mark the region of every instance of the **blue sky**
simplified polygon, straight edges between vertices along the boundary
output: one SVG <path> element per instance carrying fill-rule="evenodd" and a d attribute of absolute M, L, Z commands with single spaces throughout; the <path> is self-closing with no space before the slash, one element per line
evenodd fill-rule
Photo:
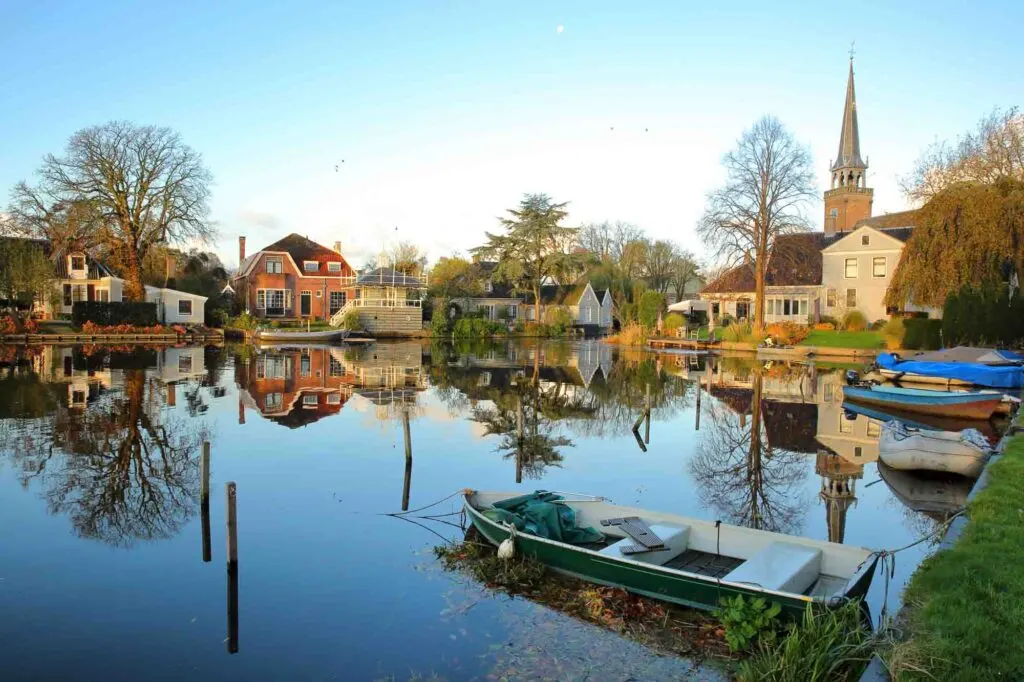
<path fill-rule="evenodd" d="M 895 183 L 929 142 L 961 134 L 992 108 L 1022 104 L 1024 3 L 858 2 L 851 3 L 369 2 L 18 2 L 0 1 L 0 24 L 6 27 L 0 47 L 0 190 L 32 175 L 44 153 L 58 152 L 76 129 L 114 119 L 171 126 L 202 154 L 215 179 L 212 212 L 221 232 L 215 247 L 229 265 L 237 261 L 237 235 L 247 234 L 250 251 L 294 230 L 329 245 L 339 240 L 355 265 L 397 238 L 416 241 L 434 258 L 475 246 L 522 193 L 543 191 L 570 203 L 571 221 L 626 220 L 703 253 L 693 231 L 707 192 L 721 182 L 720 157 L 761 114 L 775 113 L 812 152 L 821 190 L 828 185 L 827 163 L 836 154 L 850 42 L 856 40 L 856 80 L 863 152 L 870 157 L 869 184 L 875 188 L 875 214 L 906 208 Z M 819 223 L 820 203 L 809 209 Z"/>

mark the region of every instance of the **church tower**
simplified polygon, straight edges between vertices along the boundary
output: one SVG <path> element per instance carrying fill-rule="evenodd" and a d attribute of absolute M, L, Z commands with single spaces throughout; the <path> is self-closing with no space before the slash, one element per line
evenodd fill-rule
<path fill-rule="evenodd" d="M 824 230 L 826 234 L 848 231 L 860 220 L 871 217 L 874 191 L 866 186 L 867 163 L 861 158 L 854 83 L 853 59 L 851 55 L 845 103 L 837 158 L 831 165 L 831 188 L 824 193 Z"/>

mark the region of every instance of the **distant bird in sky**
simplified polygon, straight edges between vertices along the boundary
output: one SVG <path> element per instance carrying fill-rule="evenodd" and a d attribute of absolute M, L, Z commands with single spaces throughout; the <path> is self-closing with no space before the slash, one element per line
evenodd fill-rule
<path fill-rule="evenodd" d="M 612 131 L 614 131 L 614 126 L 610 126 L 609 130 Z"/>
<path fill-rule="evenodd" d="M 334 167 L 335 172 L 338 172 L 339 170 L 340 165 L 338 164 L 337 163 Z M 343 158 L 340 162 L 340 164 L 344 164 L 345 162 L 345 160 Z"/>

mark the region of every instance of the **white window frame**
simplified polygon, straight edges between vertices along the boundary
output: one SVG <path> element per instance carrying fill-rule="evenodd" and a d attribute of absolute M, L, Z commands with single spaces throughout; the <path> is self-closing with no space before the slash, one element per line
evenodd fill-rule
<path fill-rule="evenodd" d="M 767 315 L 775 315 L 775 300 L 770 298 L 767 301 Z"/>
<path fill-rule="evenodd" d="M 256 310 L 265 310 L 266 306 L 266 289 L 256 289 Z"/>
<path fill-rule="evenodd" d="M 314 272 L 314 273 L 319 271 L 319 261 L 303 260 L 303 272 L 307 273 Z"/>
<path fill-rule="evenodd" d="M 283 260 L 280 256 L 273 257 L 269 256 L 265 258 L 265 270 L 267 274 L 283 274 Z"/>
<path fill-rule="evenodd" d="M 342 264 L 338 261 L 329 261 L 327 265 L 328 265 L 328 272 L 340 273 L 342 269 Z"/>
<path fill-rule="evenodd" d="M 326 403 L 329 405 L 341 405 L 341 393 L 331 393 L 327 395 Z"/>
<path fill-rule="evenodd" d="M 887 276 L 887 258 L 884 256 L 879 256 L 877 257 L 873 257 L 872 262 L 872 275 L 876 278 L 883 278 Z M 881 274 L 878 273 L 878 266 L 881 265 Z"/>
<path fill-rule="evenodd" d="M 831 308 L 836 307 L 837 303 L 837 291 L 834 287 L 829 287 L 826 291 L 826 307 Z"/>
<path fill-rule="evenodd" d="M 73 272 L 83 272 L 87 270 L 87 261 L 85 255 L 74 254 L 69 256 L 69 270 Z M 74 267 L 74 263 L 76 259 L 81 259 L 82 267 Z"/>
<path fill-rule="evenodd" d="M 187 299 L 183 298 L 178 300 L 178 316 L 183 316 L 192 317 L 194 308 L 192 299 Z M 186 304 L 188 309 L 186 313 L 182 311 L 182 304 Z"/>
<path fill-rule="evenodd" d="M 191 373 L 193 367 L 192 356 L 189 354 L 183 354 L 178 356 L 178 369 L 179 373 Z"/>
<path fill-rule="evenodd" d="M 844 262 L 844 279 L 857 279 L 859 274 L 859 264 L 857 258 L 846 258 Z M 852 263 L 854 275 L 850 275 L 850 269 Z"/>
<path fill-rule="evenodd" d="M 279 392 L 272 392 L 265 395 L 264 402 L 264 409 L 270 410 L 271 409 L 278 409 L 282 406 L 283 400 L 283 394 Z"/>
<path fill-rule="evenodd" d="M 845 300 L 847 309 L 851 309 L 856 308 L 857 302 L 857 288 L 846 288 L 846 298 Z M 853 301 L 851 304 L 851 295 L 852 294 Z"/>
<path fill-rule="evenodd" d="M 303 395 L 302 400 L 303 407 L 318 407 L 319 403 L 319 398 L 317 394 L 313 393 L 308 393 Z"/>
<path fill-rule="evenodd" d="M 800 315 L 804 317 L 808 316 L 808 300 L 805 298 L 799 299 L 799 303 Z"/>
<path fill-rule="evenodd" d="M 317 291 L 316 289 L 316 298 L 320 299 L 321 297 L 322 299 L 322 290 L 318 289 Z"/>
<path fill-rule="evenodd" d="M 518 319 L 518 305 L 512 304 L 506 307 L 508 319 L 513 320 Z"/>
<path fill-rule="evenodd" d="M 300 377 L 310 377 L 312 373 L 312 368 L 311 357 L 307 354 L 303 354 L 300 358 Z"/>

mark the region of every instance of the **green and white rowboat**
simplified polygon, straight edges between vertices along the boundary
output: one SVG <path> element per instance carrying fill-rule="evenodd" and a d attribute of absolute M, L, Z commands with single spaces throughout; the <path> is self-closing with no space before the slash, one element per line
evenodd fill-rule
<path fill-rule="evenodd" d="M 602 498 L 564 495 L 558 503 L 574 509 L 577 527 L 590 527 L 600 530 L 604 541 L 580 546 L 532 535 L 491 519 L 484 513 L 497 502 L 519 496 L 523 493 L 466 491 L 464 507 L 474 526 L 495 546 L 513 535 L 515 551 L 532 557 L 555 570 L 587 581 L 620 588 L 652 598 L 703 609 L 714 609 L 724 596 L 760 597 L 780 604 L 786 616 L 799 617 L 811 602 L 833 607 L 848 599 L 863 598 L 870 585 L 879 554 L 867 549 L 613 504 Z M 635 525 L 602 525 L 604 520 L 639 518 L 641 527 L 652 531 L 663 548 L 651 552 L 638 542 Z"/>

